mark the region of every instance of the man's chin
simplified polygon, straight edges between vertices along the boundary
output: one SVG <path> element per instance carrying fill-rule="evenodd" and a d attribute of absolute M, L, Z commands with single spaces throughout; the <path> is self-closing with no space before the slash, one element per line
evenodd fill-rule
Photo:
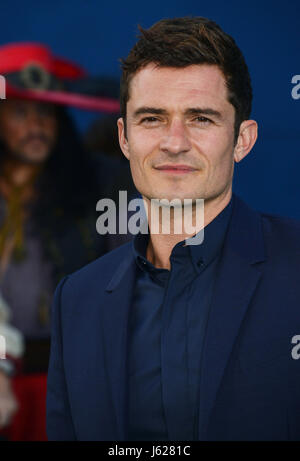
<path fill-rule="evenodd" d="M 175 206 L 177 204 L 174 202 L 178 202 L 179 205 L 183 205 L 184 203 L 188 204 L 191 200 L 193 204 L 196 203 L 196 199 L 200 199 L 205 198 L 200 194 L 198 195 L 194 192 L 189 194 L 187 193 L 181 193 L 183 194 L 177 193 L 178 194 L 172 193 L 173 194 L 169 193 L 162 194 L 164 193 L 157 194 L 157 196 L 153 196 L 152 199 L 155 200 L 160 201 L 164 200 L 169 203 L 173 202 Z"/>
<path fill-rule="evenodd" d="M 25 164 L 32 165 L 36 165 L 41 164 L 46 161 L 49 156 L 49 151 L 40 151 L 16 153 L 14 156 L 15 158 L 16 159 Z"/>

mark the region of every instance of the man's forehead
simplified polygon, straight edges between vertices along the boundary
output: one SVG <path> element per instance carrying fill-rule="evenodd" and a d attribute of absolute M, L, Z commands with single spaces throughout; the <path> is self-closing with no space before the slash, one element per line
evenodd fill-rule
<path fill-rule="evenodd" d="M 220 69 L 214 65 L 191 65 L 183 68 L 163 67 L 159 67 L 151 63 L 137 72 L 131 80 L 129 102 L 132 105 L 146 105 L 150 103 L 160 105 L 165 103 L 178 101 L 180 104 L 184 103 L 188 104 L 198 98 L 201 99 L 205 98 L 209 103 L 227 101 L 227 91 L 225 79 Z"/>
<path fill-rule="evenodd" d="M 49 110 L 54 112 L 56 109 L 56 107 L 54 103 L 28 99 L 16 98 L 7 98 L 1 102 L 1 105 L 9 109 L 19 108 L 32 109 L 37 110 L 42 109 Z"/>

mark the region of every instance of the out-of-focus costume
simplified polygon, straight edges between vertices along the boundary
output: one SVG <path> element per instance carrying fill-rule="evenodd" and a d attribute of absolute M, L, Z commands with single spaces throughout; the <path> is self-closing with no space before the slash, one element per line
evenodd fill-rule
<path fill-rule="evenodd" d="M 13 357 L 21 358 L 23 350 L 23 335 L 25 343 L 25 353 L 20 365 L 24 373 L 46 373 L 48 365 L 51 321 L 50 308 L 55 285 L 64 276 L 106 252 L 109 248 L 106 238 L 96 233 L 96 204 L 99 199 L 109 196 L 110 186 L 118 169 L 118 163 L 103 156 L 88 154 L 84 149 L 77 131 L 70 116 L 66 111 L 65 105 L 111 113 L 119 111 L 119 103 L 117 99 L 105 96 L 105 80 L 101 88 L 101 81 L 89 77 L 83 69 L 71 62 L 53 55 L 48 47 L 35 43 L 16 43 L 0 47 L 0 74 L 6 78 L 6 99 L 17 99 L 56 104 L 59 129 L 56 145 L 41 169 L 39 174 L 31 179 L 35 192 L 34 200 L 24 205 L 21 200 L 23 188 L 12 185 L 9 197 L 4 197 L 0 192 L 0 290 L 4 299 L 0 308 L 0 332 L 6 339 L 7 353 Z M 11 374 L 14 361 L 1 360 L 0 368 Z M 2 164 L 6 154 L 5 146 L 0 142 L 0 179 L 3 174 Z M 7 324 L 9 316 L 5 303 L 9 305 L 11 325 Z"/>

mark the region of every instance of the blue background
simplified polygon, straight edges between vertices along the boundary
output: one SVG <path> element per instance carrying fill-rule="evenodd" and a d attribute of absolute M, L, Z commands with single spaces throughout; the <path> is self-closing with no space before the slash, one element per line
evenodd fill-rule
<path fill-rule="evenodd" d="M 294 100 L 291 96 L 293 75 L 300 74 L 300 0 L 290 0 L 285 2 L 267 1 L 216 0 L 209 2 L 168 0 L 154 1 L 104 2 L 100 0 L 41 0 L 13 1 L 1 0 L 0 44 L 16 41 L 37 41 L 49 44 L 56 54 L 75 60 L 93 74 L 120 75 L 119 58 L 126 55 L 135 41 L 138 23 L 147 28 L 161 18 L 189 15 L 205 16 L 216 21 L 227 32 L 234 37 L 244 54 L 250 70 L 254 92 L 252 117 L 259 122 L 259 138 L 251 153 L 235 168 L 234 190 L 251 205 L 262 211 L 300 218 L 300 183 L 299 179 L 300 161 L 300 99 Z M 96 114 L 74 112 L 74 114 L 81 130 L 85 129 Z"/>

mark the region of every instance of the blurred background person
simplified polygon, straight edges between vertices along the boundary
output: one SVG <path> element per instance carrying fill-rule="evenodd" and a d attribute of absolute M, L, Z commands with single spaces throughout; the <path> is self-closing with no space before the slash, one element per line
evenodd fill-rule
<path fill-rule="evenodd" d="M 54 56 L 48 48 L 36 43 L 16 43 L 0 47 L 0 74 L 6 77 L 6 100 L 0 101 L 0 290 L 11 311 L 11 324 L 23 334 L 25 339 L 25 352 L 22 362 L 22 371 L 25 375 L 34 374 L 39 381 L 37 387 L 39 393 L 45 392 L 45 375 L 48 365 L 50 338 L 50 309 L 54 287 L 63 276 L 78 269 L 83 265 L 108 251 L 107 237 L 97 234 L 95 225 L 97 217 L 96 204 L 99 199 L 108 195 L 115 176 L 119 174 L 119 163 L 107 157 L 86 152 L 72 119 L 66 110 L 65 105 L 74 105 L 80 108 L 98 110 L 106 112 L 118 111 L 118 100 L 90 95 L 90 88 L 95 85 L 79 66 Z M 32 378 L 26 383 L 31 391 L 36 383 Z M 36 438 L 42 437 L 43 426 Z"/>
<path fill-rule="evenodd" d="M 0 293 L 0 430 L 8 426 L 10 423 L 18 408 L 18 403 L 12 385 L 12 377 L 17 369 L 24 351 L 24 342 L 22 334 L 16 329 L 9 324 L 11 314 L 8 306 Z"/>

